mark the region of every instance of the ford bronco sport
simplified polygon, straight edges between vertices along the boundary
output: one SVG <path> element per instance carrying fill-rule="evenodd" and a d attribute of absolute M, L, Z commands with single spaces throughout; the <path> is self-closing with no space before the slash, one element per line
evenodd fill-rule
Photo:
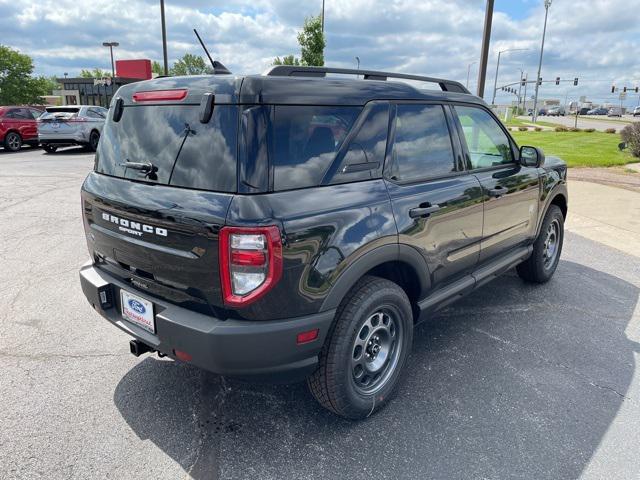
<path fill-rule="evenodd" d="M 363 418 L 384 405 L 396 388 L 411 348 L 414 324 L 515 266 L 523 280 L 540 283 L 549 280 L 557 267 L 563 243 L 563 223 L 567 213 L 566 164 L 533 147 L 519 147 L 485 103 L 456 82 L 428 77 L 332 68 L 276 66 L 265 74 L 241 77 L 229 75 L 162 78 L 122 86 L 112 101 L 92 171 L 81 188 L 84 224 L 91 260 L 80 271 L 81 286 L 90 304 L 109 321 L 135 338 L 129 344 L 134 355 L 152 351 L 223 375 L 280 381 L 306 378 L 310 390 L 322 406 L 346 418 Z M 416 84 L 436 86 L 431 91 Z"/>

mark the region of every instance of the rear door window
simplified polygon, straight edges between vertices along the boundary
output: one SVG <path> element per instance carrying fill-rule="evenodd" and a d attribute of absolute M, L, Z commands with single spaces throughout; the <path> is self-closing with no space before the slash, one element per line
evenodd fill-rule
<path fill-rule="evenodd" d="M 320 184 L 327 170 L 332 163 L 340 147 L 353 125 L 362 107 L 320 106 L 276 106 L 274 126 L 275 138 L 273 165 L 274 171 L 274 190 L 278 191 L 316 186 Z"/>
<path fill-rule="evenodd" d="M 232 192 L 236 190 L 236 162 L 238 115 L 238 107 L 234 105 L 216 105 L 209 123 L 204 124 L 199 121 L 199 107 L 191 105 L 164 105 L 160 106 L 125 106 L 121 119 L 117 122 L 110 120 L 105 124 L 96 157 L 96 171 L 108 175 L 140 181 L 213 191 Z M 153 173 L 127 167 L 127 163 L 152 163 Z"/>
<path fill-rule="evenodd" d="M 445 176 L 457 171 L 450 133 L 442 105 L 400 104 L 397 107 L 394 143 L 392 153 L 391 179 L 403 182 L 411 182 L 429 178 Z"/>

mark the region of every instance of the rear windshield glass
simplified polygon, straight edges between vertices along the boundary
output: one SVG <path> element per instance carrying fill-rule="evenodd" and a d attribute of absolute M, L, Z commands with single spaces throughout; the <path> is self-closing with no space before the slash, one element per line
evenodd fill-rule
<path fill-rule="evenodd" d="M 319 185 L 344 140 L 361 110 L 360 107 L 316 106 L 276 106 L 275 110 L 274 181 L 274 190 L 283 190 L 315 186 Z"/>
<path fill-rule="evenodd" d="M 40 118 L 41 120 L 56 119 L 68 119 L 77 116 L 79 109 L 77 108 L 60 108 L 58 109 L 47 109 L 45 113 L 42 114 Z"/>
<path fill-rule="evenodd" d="M 164 106 L 126 106 L 118 123 L 109 118 L 105 125 L 96 157 L 96 172 L 142 181 L 212 191 L 235 192 L 236 185 L 237 106 L 216 104 L 210 121 L 204 124 L 199 121 L 199 107 L 186 105 L 168 105 Z"/>

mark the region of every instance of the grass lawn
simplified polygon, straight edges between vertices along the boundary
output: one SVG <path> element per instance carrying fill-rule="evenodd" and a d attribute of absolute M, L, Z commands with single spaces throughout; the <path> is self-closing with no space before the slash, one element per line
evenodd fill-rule
<path fill-rule="evenodd" d="M 561 157 L 571 167 L 605 167 L 630 163 L 640 161 L 640 159 L 634 157 L 627 151 L 619 152 L 618 145 L 621 141 L 619 134 L 609 134 L 601 132 L 582 132 L 528 131 L 524 132 L 518 131 L 511 131 L 512 135 L 520 146 L 525 145 L 536 146 L 542 148 L 546 155 Z"/>

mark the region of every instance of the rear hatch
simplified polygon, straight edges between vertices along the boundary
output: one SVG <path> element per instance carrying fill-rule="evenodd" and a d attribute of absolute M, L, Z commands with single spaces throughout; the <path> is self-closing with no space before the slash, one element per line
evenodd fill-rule
<path fill-rule="evenodd" d="M 82 191 L 85 227 L 90 252 L 98 266 L 130 284 L 131 288 L 203 313 L 219 315 L 222 305 L 218 261 L 218 236 L 237 185 L 237 141 L 238 115 L 237 94 L 241 80 L 228 76 L 166 78 L 132 84 L 121 88 L 114 97 L 96 155 L 94 171 L 86 178 Z"/>
<path fill-rule="evenodd" d="M 76 120 L 77 120 L 80 109 L 79 107 L 47 107 L 46 111 L 38 119 L 38 131 L 42 134 L 58 134 L 73 133 L 77 127 Z"/>

